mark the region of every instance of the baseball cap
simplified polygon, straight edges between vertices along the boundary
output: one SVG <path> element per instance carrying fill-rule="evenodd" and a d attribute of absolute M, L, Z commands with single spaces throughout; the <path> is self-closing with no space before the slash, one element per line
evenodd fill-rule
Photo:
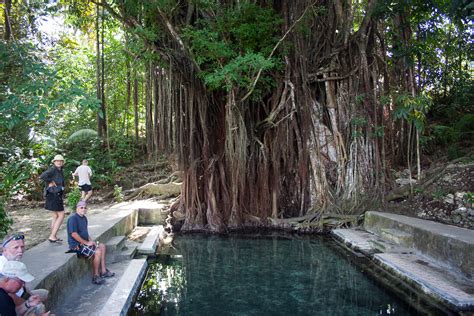
<path fill-rule="evenodd" d="M 82 200 L 78 202 L 76 206 L 77 207 L 86 207 L 87 205 L 88 204 L 84 201 Z"/>
<path fill-rule="evenodd" d="M 25 264 L 19 261 L 8 261 L 4 263 L 3 270 L 1 273 L 5 276 L 9 278 L 17 278 L 25 282 L 30 282 L 35 279 L 34 278 L 28 271 Z"/>

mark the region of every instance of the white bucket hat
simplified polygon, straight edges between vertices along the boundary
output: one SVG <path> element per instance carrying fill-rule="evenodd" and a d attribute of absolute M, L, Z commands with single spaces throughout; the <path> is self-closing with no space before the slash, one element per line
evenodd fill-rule
<path fill-rule="evenodd" d="M 56 154 L 52 161 L 54 164 L 54 161 L 62 161 L 64 162 L 65 160 L 63 156 L 58 154 L 57 156 Z"/>
<path fill-rule="evenodd" d="M 23 263 L 19 261 L 8 261 L 4 263 L 3 270 L 1 273 L 5 276 L 9 278 L 18 278 L 23 281 L 26 282 L 30 282 L 35 279 L 34 278 L 27 270 L 26 265 Z"/>

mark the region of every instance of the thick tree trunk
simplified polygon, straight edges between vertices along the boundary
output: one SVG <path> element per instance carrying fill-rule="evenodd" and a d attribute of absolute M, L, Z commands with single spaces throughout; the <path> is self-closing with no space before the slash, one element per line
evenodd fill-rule
<path fill-rule="evenodd" d="M 11 18 L 11 14 L 12 0 L 5 0 L 4 5 L 4 12 L 3 10 L 4 18 L 4 38 L 7 42 L 8 41 L 10 40 L 12 35 Z"/>

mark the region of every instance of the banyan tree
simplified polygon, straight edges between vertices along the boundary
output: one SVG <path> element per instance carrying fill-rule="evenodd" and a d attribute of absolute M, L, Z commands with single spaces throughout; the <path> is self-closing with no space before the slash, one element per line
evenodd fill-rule
<path fill-rule="evenodd" d="M 182 194 L 178 206 L 186 214 L 183 229 L 221 231 L 256 224 L 265 224 L 266 219 L 297 217 L 326 210 L 348 212 L 367 199 L 373 199 L 382 193 L 387 175 L 387 157 L 395 159 L 403 152 L 402 139 L 408 128 L 402 125 L 396 127 L 392 117 L 394 91 L 417 94 L 412 65 L 402 56 L 388 56 L 388 45 L 407 45 L 412 32 L 403 20 L 409 12 L 394 10 L 388 17 L 384 1 L 320 0 L 263 0 L 153 1 L 97 0 L 93 2 L 124 24 L 133 37 L 144 43 L 141 51 L 146 61 L 146 79 L 147 147 L 150 153 L 163 152 L 175 154 L 183 176 Z"/>

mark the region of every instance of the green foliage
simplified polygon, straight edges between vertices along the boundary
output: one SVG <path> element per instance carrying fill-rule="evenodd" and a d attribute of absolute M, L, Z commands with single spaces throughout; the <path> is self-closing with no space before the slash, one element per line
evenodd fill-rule
<path fill-rule="evenodd" d="M 122 187 L 118 186 L 119 185 L 114 185 L 114 190 L 113 194 L 114 198 L 114 201 L 118 203 L 123 202 L 124 198 L 124 196 L 122 192 Z"/>
<path fill-rule="evenodd" d="M 396 99 L 396 103 L 397 107 L 394 112 L 395 119 L 403 119 L 409 122 L 409 123 L 413 123 L 416 129 L 421 132 L 424 129 L 426 121 L 426 114 L 432 105 L 432 101 L 430 97 L 422 94 L 415 97 L 413 97 L 407 94 L 400 94 Z"/>
<path fill-rule="evenodd" d="M 189 43 L 196 60 L 202 71 L 201 75 L 207 85 L 213 89 L 223 89 L 228 91 L 235 87 L 245 90 L 250 89 L 258 70 L 266 71 L 276 69 L 280 64 L 277 58 L 267 58 L 278 40 L 276 37 L 282 20 L 270 8 L 263 8 L 250 2 L 244 1 L 240 6 L 226 7 L 222 14 L 217 15 L 214 20 L 201 20 L 194 26 L 190 26 L 184 30 L 184 37 Z M 267 78 L 259 82 L 258 88 L 264 90 L 271 86 Z"/>
<path fill-rule="evenodd" d="M 76 210 L 77 203 L 80 201 L 81 197 L 81 192 L 79 188 L 78 187 L 74 187 L 67 195 L 66 198 L 67 204 L 73 212 Z"/>
<path fill-rule="evenodd" d="M 468 204 L 469 207 L 473 207 L 474 205 L 474 194 L 471 192 L 466 192 L 463 197 L 464 201 Z"/>
<path fill-rule="evenodd" d="M 433 198 L 434 199 L 439 201 L 443 199 L 446 195 L 447 193 L 442 189 L 436 189 L 436 190 L 431 193 L 431 194 Z"/>

